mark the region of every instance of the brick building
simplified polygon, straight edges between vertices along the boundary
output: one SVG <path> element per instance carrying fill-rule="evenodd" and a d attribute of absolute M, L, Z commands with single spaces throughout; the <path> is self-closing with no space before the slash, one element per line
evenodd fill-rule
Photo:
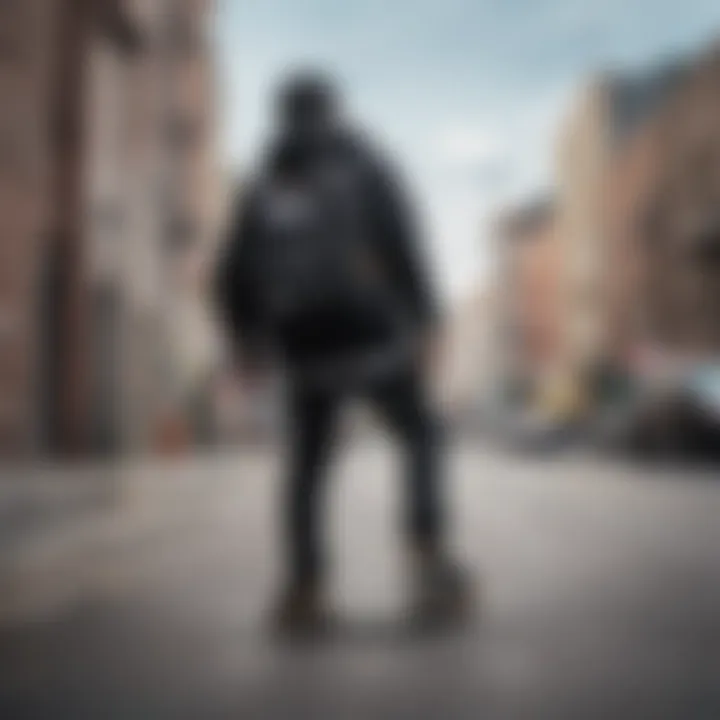
<path fill-rule="evenodd" d="M 581 393 L 592 389 L 582 387 L 594 368 L 615 351 L 617 329 L 614 325 L 614 306 L 620 299 L 618 287 L 631 284 L 629 258 L 617 256 L 613 247 L 618 221 L 612 203 L 623 203 L 628 199 L 624 187 L 635 182 L 631 172 L 617 171 L 625 162 L 631 147 L 642 142 L 645 130 L 674 89 L 682 82 L 685 67 L 672 63 L 641 75 L 604 75 L 596 77 L 579 92 L 560 133 L 557 156 L 559 252 L 562 258 L 561 284 L 562 336 L 560 341 L 563 373 L 577 384 Z M 650 167 L 638 168 L 637 173 L 652 173 Z"/>
<path fill-rule="evenodd" d="M 205 169 L 212 155 L 212 117 L 195 114 L 200 130 L 189 141 L 190 150 L 183 155 L 170 137 L 191 115 L 187 108 L 212 108 L 208 78 L 196 69 L 208 67 L 207 24 L 210 3 L 196 0 L 9 0 L 0 4 L 0 312 L 0 455 L 31 455 L 131 449 L 148 447 L 159 416 L 179 398 L 171 361 L 177 357 L 168 329 L 175 314 L 173 293 L 183 293 L 190 283 L 172 279 L 176 267 L 205 244 L 202 189 Z M 181 85 L 189 96 L 181 113 L 171 90 Z"/>
<path fill-rule="evenodd" d="M 523 380 L 538 381 L 552 368 L 558 359 L 561 315 L 560 298 L 560 282 L 561 260 L 556 229 L 556 210 L 553 200 L 542 199 L 504 213 L 498 223 L 497 230 L 501 246 L 499 250 L 503 268 L 496 293 L 500 316 L 505 371 L 508 376 Z"/>
<path fill-rule="evenodd" d="M 624 355 L 639 353 L 645 348 L 655 348 L 672 355 L 707 356 L 720 351 L 720 262 L 720 68 L 720 49 L 716 45 L 684 65 L 682 80 L 667 98 L 663 106 L 642 133 L 638 134 L 614 169 L 610 199 L 610 212 L 614 218 L 613 249 L 615 266 L 621 269 L 614 286 L 612 324 L 617 343 Z"/>
<path fill-rule="evenodd" d="M 145 51 L 132 87 L 134 166 L 130 191 L 128 219 L 132 232 L 125 233 L 128 252 L 123 254 L 121 287 L 123 296 L 125 349 L 122 358 L 123 407 L 118 410 L 126 447 L 143 449 L 153 445 L 171 424 L 185 435 L 192 434 L 193 418 L 211 361 L 214 344 L 205 295 L 205 279 L 210 260 L 214 257 L 217 229 L 216 109 L 211 24 L 213 3 L 208 0 L 156 0 L 144 3 Z"/>

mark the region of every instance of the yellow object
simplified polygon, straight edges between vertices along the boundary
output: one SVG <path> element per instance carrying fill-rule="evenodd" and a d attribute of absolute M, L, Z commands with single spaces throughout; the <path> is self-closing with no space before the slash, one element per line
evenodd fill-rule
<path fill-rule="evenodd" d="M 583 416 L 589 410 L 590 400 L 587 390 L 576 378 L 569 376 L 561 376 L 548 379 L 541 383 L 536 398 L 536 406 L 542 413 L 553 420 L 564 421 L 576 419 Z"/>

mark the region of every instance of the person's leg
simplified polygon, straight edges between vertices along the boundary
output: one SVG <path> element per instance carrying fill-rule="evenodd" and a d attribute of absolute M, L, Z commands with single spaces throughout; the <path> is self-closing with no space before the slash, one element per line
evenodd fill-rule
<path fill-rule="evenodd" d="M 322 487 L 330 452 L 338 402 L 336 396 L 313 394 L 297 388 L 291 395 L 289 406 L 290 417 L 287 477 L 284 492 L 282 515 L 287 579 L 274 612 L 273 625 L 284 634 L 313 633 L 328 626 L 331 617 L 326 602 L 323 579 L 323 563 L 321 541 L 321 518 Z"/>
<path fill-rule="evenodd" d="M 435 626 L 463 619 L 470 605 L 470 587 L 465 572 L 451 557 L 446 546 L 443 494 L 443 481 L 439 467 L 442 457 L 442 441 L 440 425 L 422 382 L 415 371 L 409 370 L 372 389 L 371 398 L 404 446 L 408 462 L 406 478 L 406 526 L 415 584 L 411 618 L 422 626 Z"/>
<path fill-rule="evenodd" d="M 405 528 L 411 547 L 439 551 L 443 538 L 442 480 L 440 476 L 441 446 L 442 441 L 440 424 L 426 391 L 416 371 L 408 369 L 371 388 L 370 399 L 394 434 L 402 443 L 406 458 L 405 489 Z"/>
<path fill-rule="evenodd" d="M 338 398 L 329 394 L 310 393 L 297 388 L 290 397 L 289 462 L 284 511 L 285 543 L 290 583 L 297 584 L 318 583 L 322 572 L 321 523 L 322 488 L 329 459 L 337 415 Z"/>

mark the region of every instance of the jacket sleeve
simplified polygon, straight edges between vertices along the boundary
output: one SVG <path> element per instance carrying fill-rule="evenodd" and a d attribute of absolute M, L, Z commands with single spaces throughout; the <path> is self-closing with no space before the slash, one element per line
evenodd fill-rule
<path fill-rule="evenodd" d="M 263 326 L 259 289 L 258 244 L 260 240 L 258 230 L 258 211 L 256 193 L 250 192 L 244 199 L 235 201 L 233 215 L 215 273 L 214 294 L 219 315 L 234 348 L 246 354 L 255 352 L 262 342 Z"/>
<path fill-rule="evenodd" d="M 435 281 L 422 241 L 417 218 L 412 210 L 406 193 L 394 171 L 383 161 L 373 157 L 368 172 L 368 190 L 371 206 L 371 213 L 375 220 L 379 250 L 391 282 L 398 291 L 400 299 L 409 311 L 413 322 L 422 329 L 439 322 L 441 315 Z"/>

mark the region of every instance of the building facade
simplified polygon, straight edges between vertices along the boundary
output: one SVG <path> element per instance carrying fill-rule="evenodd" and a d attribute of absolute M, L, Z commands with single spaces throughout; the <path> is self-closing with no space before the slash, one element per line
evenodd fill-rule
<path fill-rule="evenodd" d="M 217 191 L 215 74 L 212 39 L 212 3 L 207 0 L 154 0 L 143 5 L 146 30 L 145 55 L 137 66 L 133 86 L 133 171 L 129 219 L 134 232 L 125 239 L 132 251 L 124 253 L 122 264 L 125 315 L 123 332 L 126 339 L 122 368 L 125 405 L 120 412 L 127 447 L 145 449 L 166 444 L 168 435 L 181 435 L 190 443 L 194 437 L 198 405 L 213 358 L 215 343 L 208 311 L 206 279 L 217 241 L 216 195 Z"/>
<path fill-rule="evenodd" d="M 617 219 L 612 203 L 624 201 L 624 188 L 635 180 L 618 172 L 638 137 L 643 137 L 646 128 L 684 77 L 685 67 L 674 63 L 640 76 L 603 75 L 596 78 L 580 91 L 560 133 L 557 156 L 558 212 L 558 234 L 562 261 L 561 288 L 563 313 L 561 347 L 563 373 L 579 385 L 585 385 L 593 370 L 615 352 L 614 304 L 619 299 L 618 286 L 632 284 L 631 278 L 622 278 L 631 270 L 617 255 L 613 246 Z M 637 173 L 652 173 L 649 167 L 638 167 Z"/>
<path fill-rule="evenodd" d="M 0 161 L 0 198 L 2 265 L 0 309 L 2 336 L 0 343 L 0 453 L 29 454 L 63 449 L 71 452 L 89 443 L 93 365 L 89 328 L 92 297 L 88 294 L 90 267 L 86 230 L 87 215 L 86 180 L 91 70 L 89 60 L 91 48 L 103 46 L 108 54 L 126 61 L 137 48 L 137 34 L 129 8 L 121 2 L 74 0 L 11 0 L 0 5 L 0 74 L 2 151 Z"/>
<path fill-rule="evenodd" d="M 686 65 L 682 81 L 668 97 L 660 111 L 636 138 L 614 170 L 611 212 L 614 219 L 613 248 L 616 267 L 623 267 L 613 294 L 612 327 L 625 356 L 642 356 L 652 351 L 670 356 L 703 357 L 716 355 L 720 349 L 720 324 L 717 319 L 720 306 L 720 147 L 720 49 L 715 45 Z"/>
<path fill-rule="evenodd" d="M 202 204 L 203 173 L 212 156 L 212 118 L 192 145 L 192 157 L 178 170 L 178 151 L 168 127 L 178 114 L 166 77 L 174 72 L 175 84 L 193 88 L 195 109 L 213 112 L 207 76 L 191 84 L 188 79 L 200 75 L 191 65 L 209 66 L 209 39 L 198 54 L 177 49 L 170 5 L 204 38 L 209 37 L 209 3 L 136 0 L 13 0 L 0 4 L 0 247 L 0 455 L 30 456 L 146 449 L 164 414 L 179 407 L 178 373 L 169 371 L 178 356 L 170 328 L 177 312 L 172 293 L 190 283 L 171 280 L 175 266 L 188 259 L 189 249 L 204 247 Z M 177 252 L 176 237 L 190 238 L 180 243 L 188 254 Z M 180 189 L 166 192 L 171 177 Z"/>
<path fill-rule="evenodd" d="M 497 232 L 501 246 L 498 250 L 502 268 L 496 292 L 503 359 L 501 363 L 507 380 L 511 385 L 515 383 L 537 385 L 554 369 L 559 357 L 560 325 L 561 320 L 560 273 L 562 269 L 555 203 L 548 199 L 541 199 L 503 213 L 497 224 Z"/>

